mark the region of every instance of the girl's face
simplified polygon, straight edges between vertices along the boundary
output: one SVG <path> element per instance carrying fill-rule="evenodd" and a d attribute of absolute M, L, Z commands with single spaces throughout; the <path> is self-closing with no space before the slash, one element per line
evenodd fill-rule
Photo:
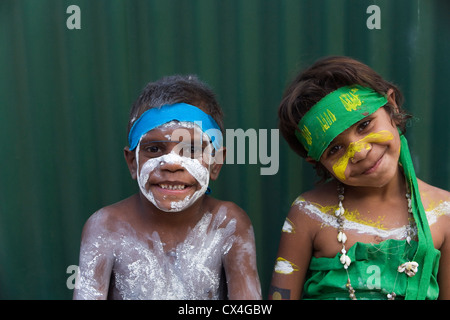
<path fill-rule="evenodd" d="M 324 152 L 320 160 L 322 164 L 332 175 L 345 184 L 355 186 L 381 187 L 385 185 L 393 179 L 398 169 L 398 162 L 400 151 L 400 141 L 399 134 L 395 125 L 389 114 L 383 107 L 372 114 L 361 120 L 346 130 L 335 138 Z"/>
<path fill-rule="evenodd" d="M 140 189 L 143 195 L 160 210 L 168 212 L 179 212 L 189 207 L 200 197 L 205 194 L 210 178 L 210 167 L 205 156 L 211 153 L 212 147 L 208 140 L 203 139 L 201 130 L 193 126 L 187 127 L 178 124 L 170 123 L 154 129 L 143 136 L 136 150 L 137 170 L 137 178 Z"/>

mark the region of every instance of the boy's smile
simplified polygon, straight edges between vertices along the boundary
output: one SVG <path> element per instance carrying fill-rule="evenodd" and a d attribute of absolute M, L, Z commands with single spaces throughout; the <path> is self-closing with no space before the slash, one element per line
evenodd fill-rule
<path fill-rule="evenodd" d="M 180 172 L 175 174 L 171 173 L 164 173 L 165 178 L 162 178 L 160 174 L 164 169 L 164 164 L 159 169 L 155 169 L 149 178 L 147 186 L 160 203 L 166 201 L 168 206 L 170 209 L 170 202 L 182 200 L 189 196 L 192 196 L 196 191 L 201 189 L 201 187 L 197 181 L 191 176 L 187 170 L 180 166 Z M 170 178 L 171 175 L 176 175 L 177 177 Z M 180 175 L 186 176 L 182 179 Z"/>
<path fill-rule="evenodd" d="M 193 139 L 201 137 L 194 127 L 187 128 L 179 124 L 173 124 L 153 129 L 144 135 L 136 151 L 136 156 L 138 160 L 138 181 L 142 194 L 160 210 L 168 212 L 178 212 L 188 207 L 204 194 L 208 186 L 209 180 L 209 167 L 202 161 L 202 145 L 201 140 L 197 141 Z M 178 133 L 174 133 L 178 129 L 184 130 L 181 141 L 178 140 L 172 141 L 174 134 L 179 137 Z"/>

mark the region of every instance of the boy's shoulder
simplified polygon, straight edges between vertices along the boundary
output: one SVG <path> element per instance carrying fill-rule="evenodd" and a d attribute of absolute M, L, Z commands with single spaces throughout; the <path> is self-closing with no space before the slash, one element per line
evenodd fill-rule
<path fill-rule="evenodd" d="M 251 225 L 250 219 L 245 211 L 235 203 L 230 201 L 226 201 L 217 199 L 216 198 L 208 197 L 207 201 L 208 211 L 214 214 L 221 212 L 225 213 L 225 218 L 226 216 L 224 223 L 232 219 L 235 219 L 238 225 Z"/>
<path fill-rule="evenodd" d="M 135 205 L 135 201 L 134 197 L 130 197 L 121 201 L 104 207 L 100 209 L 91 215 L 85 223 L 84 230 L 91 230 L 96 229 L 101 230 L 104 232 L 112 232 L 117 231 L 119 226 L 127 224 L 126 218 L 128 213 L 132 210 Z"/>

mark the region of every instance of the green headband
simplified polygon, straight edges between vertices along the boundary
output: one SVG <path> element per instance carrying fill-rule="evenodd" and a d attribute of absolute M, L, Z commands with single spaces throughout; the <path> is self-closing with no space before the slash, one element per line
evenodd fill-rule
<path fill-rule="evenodd" d="M 358 85 L 342 87 L 330 93 L 313 106 L 303 117 L 298 124 L 300 131 L 296 131 L 296 136 L 308 152 L 308 156 L 312 157 L 314 160 L 319 161 L 321 156 L 332 140 L 345 130 L 357 122 L 371 114 L 379 108 L 387 103 L 386 97 L 369 88 L 366 88 Z"/>
<path fill-rule="evenodd" d="M 334 138 L 357 122 L 371 114 L 387 103 L 386 97 L 369 88 L 356 85 L 339 88 L 323 98 L 308 111 L 298 124 L 300 131 L 296 132 L 297 137 L 308 152 L 309 156 L 318 161 L 320 160 L 322 154 Z M 422 204 L 415 172 L 406 138 L 402 135 L 400 136 L 401 148 L 399 162 L 403 168 L 404 174 L 410 188 L 413 214 L 418 229 L 418 247 L 413 260 L 419 263 L 419 269 L 415 276 L 408 278 L 408 284 L 405 299 L 422 299 L 426 297 L 430 279 L 436 271 L 435 263 L 439 261 L 439 255 L 434 248 L 431 233 L 424 208 Z"/>

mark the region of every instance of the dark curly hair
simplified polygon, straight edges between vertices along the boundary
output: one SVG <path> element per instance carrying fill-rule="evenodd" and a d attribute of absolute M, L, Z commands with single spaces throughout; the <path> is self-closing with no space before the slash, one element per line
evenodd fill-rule
<path fill-rule="evenodd" d="M 398 88 L 393 84 L 383 79 L 381 76 L 368 66 L 352 58 L 341 56 L 331 56 L 319 60 L 298 75 L 287 88 L 283 96 L 278 109 L 278 115 L 279 119 L 278 126 L 283 136 L 293 150 L 302 157 L 307 158 L 307 152 L 303 146 L 298 140 L 295 133 L 298 131 L 298 124 L 301 118 L 319 101 L 328 94 L 336 90 L 341 87 L 355 84 L 371 88 L 383 95 L 387 95 L 388 89 L 393 89 L 395 94 L 396 108 L 388 103 L 384 107 L 389 113 L 391 118 L 403 133 L 406 131 L 406 126 L 407 120 L 412 117 L 402 109 L 404 99 L 402 94 Z M 325 168 L 318 162 L 316 165 L 317 174 L 324 180 L 331 176 Z"/>
<path fill-rule="evenodd" d="M 148 83 L 142 91 L 140 95 L 131 108 L 128 125 L 128 133 L 136 120 L 147 110 L 153 108 L 158 108 L 166 104 L 187 103 L 195 106 L 203 110 L 211 116 L 217 122 L 223 134 L 224 129 L 223 122 L 223 112 L 216 98 L 215 94 L 207 84 L 199 80 L 196 75 L 173 75 L 164 77 L 154 82 Z"/>

